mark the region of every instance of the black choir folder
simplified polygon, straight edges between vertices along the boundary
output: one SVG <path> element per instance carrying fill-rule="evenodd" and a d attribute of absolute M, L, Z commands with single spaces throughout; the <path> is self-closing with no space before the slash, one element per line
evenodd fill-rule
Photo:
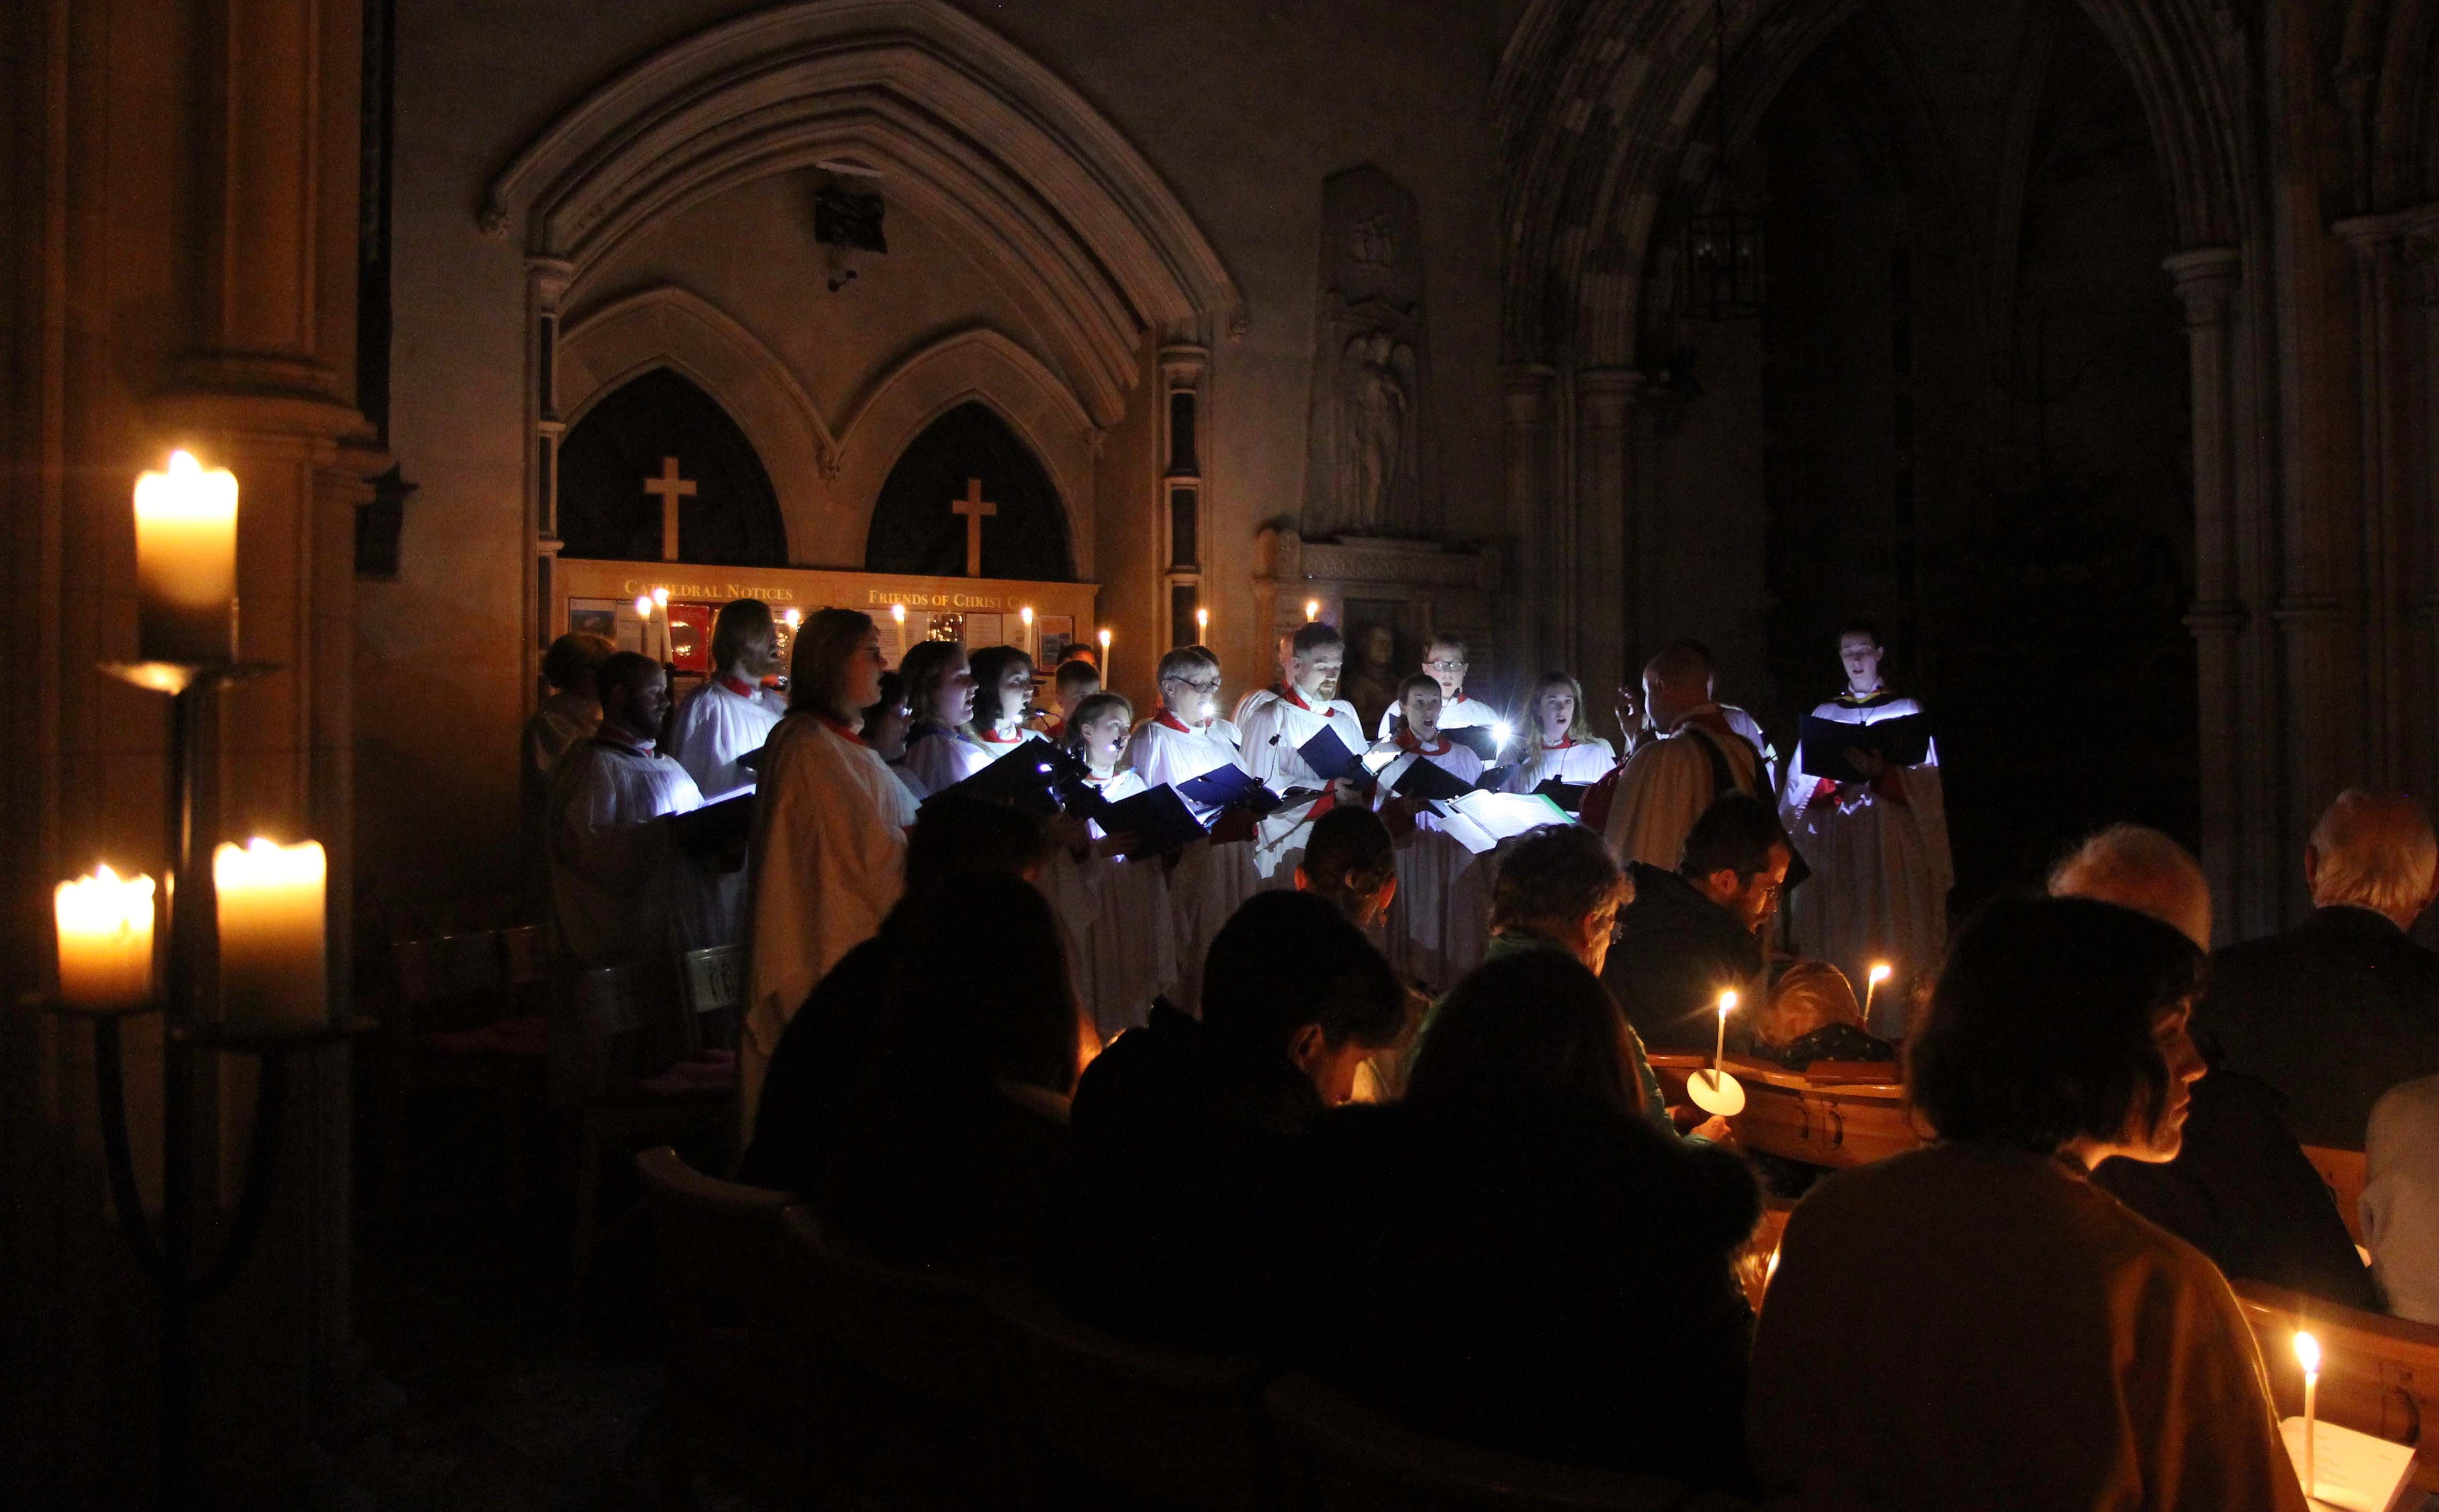
<path fill-rule="evenodd" d="M 671 817 L 671 834 L 680 849 L 697 858 L 718 858 L 725 848 L 744 846 L 750 836 L 754 813 L 755 794 L 750 790 Z"/>
<path fill-rule="evenodd" d="M 1247 771 L 1232 762 L 1214 768 L 1203 774 L 1172 786 L 1183 797 L 1207 809 L 1218 809 L 1243 807 L 1251 809 L 1257 815 L 1264 815 L 1280 806 L 1283 800 Z"/>
<path fill-rule="evenodd" d="M 1804 775 L 1842 782 L 1866 781 L 1865 775 L 1847 761 L 1844 752 L 1850 748 L 1875 751 L 1890 765 L 1902 767 L 1921 764 L 1928 756 L 1932 734 L 1928 717 L 1917 713 L 1859 724 L 1806 715 L 1801 724 Z"/>
<path fill-rule="evenodd" d="M 1479 784 L 1468 781 L 1418 754 L 1407 763 L 1404 770 L 1391 783 L 1392 790 L 1400 796 L 1424 800 L 1453 799 L 1475 790 Z"/>
<path fill-rule="evenodd" d="M 1062 806 L 1060 789 L 1072 775 L 1077 758 L 1035 736 L 966 778 L 932 795 L 933 799 L 950 793 L 1017 807 L 1046 818 L 1059 812 Z"/>
<path fill-rule="evenodd" d="M 1471 750 L 1487 763 L 1495 760 L 1503 743 L 1498 738 L 1496 727 L 1487 725 L 1475 725 L 1444 730 L 1439 732 L 1446 738 Z"/>
<path fill-rule="evenodd" d="M 1349 750 L 1332 728 L 1326 726 L 1296 748 L 1308 766 L 1326 782 L 1342 778 L 1361 784 L 1367 780 L 1369 774 L 1357 755 Z"/>
<path fill-rule="evenodd" d="M 1206 831 L 1186 807 L 1176 789 L 1162 784 L 1114 803 L 1103 803 L 1092 817 L 1108 835 L 1130 837 L 1126 854 L 1130 859 L 1164 854 L 1205 836 Z"/>

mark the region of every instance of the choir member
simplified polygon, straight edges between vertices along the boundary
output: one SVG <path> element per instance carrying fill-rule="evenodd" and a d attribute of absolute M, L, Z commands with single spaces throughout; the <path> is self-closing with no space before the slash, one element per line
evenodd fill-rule
<path fill-rule="evenodd" d="M 1172 989 L 1177 972 L 1177 932 L 1167 872 L 1159 856 L 1127 861 L 1118 852 L 1126 836 L 1108 836 L 1097 822 L 1091 827 L 1092 843 L 1058 856 L 1041 881 L 1066 930 L 1076 987 L 1103 1041 L 1146 1022 L 1153 999 Z M 1119 694 L 1096 691 L 1072 708 L 1061 743 L 1086 763 L 1086 784 L 1103 802 L 1119 802 L 1147 791 L 1142 774 L 1123 763 L 1131 722 L 1131 705 Z"/>
<path fill-rule="evenodd" d="M 825 1231 L 901 1265 L 969 1274 L 1021 1276 L 1031 1272 L 1068 1141 L 1069 1103 L 1079 1062 L 1078 1011 L 1051 908 L 1039 892 L 1020 879 L 982 872 L 952 877 L 936 885 L 909 921 L 899 969 L 886 990 L 872 1050 L 837 1130 L 840 1147 L 822 1162 L 817 1194 Z"/>
<path fill-rule="evenodd" d="M 1279 808 L 1263 820 L 1255 844 L 1255 864 L 1264 878 L 1271 877 L 1301 852 L 1311 823 L 1338 803 L 1363 802 L 1365 783 L 1346 776 L 1325 782 L 1305 760 L 1299 749 L 1325 729 L 1332 731 L 1349 753 L 1361 754 L 1369 746 L 1352 704 L 1335 696 L 1346 655 L 1344 641 L 1336 628 L 1315 621 L 1297 631 L 1292 639 L 1286 685 L 1280 692 L 1256 698 L 1240 725 L 1244 766 L 1273 792 L 1283 795 L 1299 791 L 1308 795 Z"/>
<path fill-rule="evenodd" d="M 1208 649 L 1192 645 L 1166 652 L 1155 671 L 1163 706 L 1136 728 L 1129 746 L 1128 762 L 1148 787 L 1184 782 L 1223 767 L 1240 765 L 1237 730 L 1231 722 L 1217 718 L 1217 701 L 1222 683 L 1220 664 Z M 1197 818 L 1216 830 L 1211 839 L 1195 841 L 1180 851 L 1169 878 L 1177 944 L 1176 1002 L 1189 1014 L 1198 1009 L 1201 987 L 1200 964 L 1209 946 L 1244 900 L 1265 885 L 1253 855 L 1252 825 L 1188 802 Z"/>
<path fill-rule="evenodd" d="M 1850 981 L 1831 963 L 1807 960 L 1790 964 L 1771 987 L 1760 1011 L 1753 1017 L 1749 1044 L 1754 1055 L 1802 1073 L 1816 1060 L 1858 1062 L 1895 1061 L 1898 1054 L 1894 1043 L 1869 1034 Z"/>
<path fill-rule="evenodd" d="M 1429 644 L 1421 670 L 1434 680 L 1442 694 L 1439 728 L 1445 730 L 1494 725 L 1500 721 L 1497 711 L 1488 703 L 1466 693 L 1465 683 L 1469 667 L 1469 651 L 1464 639 L 1451 632 L 1436 633 Z M 1381 739 L 1395 735 L 1403 711 L 1395 703 L 1379 718 L 1377 733 Z"/>
<path fill-rule="evenodd" d="M 2259 1076 L 2287 1095 L 2289 1125 L 2304 1143 L 2345 1149 L 2362 1148 L 2370 1110 L 2397 1082 L 2439 1072 L 2439 958 L 2406 934 L 2439 893 L 2439 845 L 2423 805 L 2406 794 L 2349 790 L 2340 794 L 2317 823 L 2305 851 L 2304 868 L 2313 905 L 2312 915 L 2277 935 L 2228 947 L 2217 953 L 2201 1022 L 2234 1068 Z"/>
<path fill-rule="evenodd" d="M 2173 928 L 2124 908 L 2074 898 L 1998 901 L 1959 934 L 1907 1055 L 1909 1100 L 1935 1135 L 1931 1146 L 1825 1177 L 1792 1212 L 1754 1350 L 1748 1439 L 1765 1492 L 1795 1503 L 1938 1512 L 1999 1503 L 2031 1512 L 2137 1506 L 2171 1512 L 2304 1512 L 2305 1504 L 2273 1416 L 2253 1333 L 2225 1279 L 2201 1253 L 2136 1216 L 2088 1179 L 2104 1159 L 2172 1160 L 2181 1145 L 2191 1083 L 2204 1073 L 2187 1022 L 2205 971 L 2202 952 Z"/>
<path fill-rule="evenodd" d="M 739 758 L 760 749 L 782 714 L 776 700 L 762 688 L 762 679 L 777 670 L 778 630 L 766 602 L 754 598 L 739 598 L 722 605 L 715 620 L 711 642 L 715 675 L 687 698 L 677 714 L 669 742 L 670 752 L 692 776 L 708 803 L 755 787 L 754 771 L 739 764 Z"/>
<path fill-rule="evenodd" d="M 1749 711 L 1718 699 L 1716 687 L 1716 660 L 1706 643 L 1697 639 L 1683 638 L 1672 643 L 1672 649 L 1688 652 L 1700 659 L 1704 668 L 1706 697 L 1718 705 L 1719 714 L 1726 726 L 1761 754 L 1763 764 L 1763 792 L 1774 794 L 1779 790 L 1776 755 L 1760 724 Z"/>
<path fill-rule="evenodd" d="M 1053 695 L 1057 709 L 1056 716 L 1038 722 L 1039 732 L 1053 740 L 1063 737 L 1078 703 L 1101 689 L 1100 670 L 1091 662 L 1070 656 L 1058 666 L 1053 680 Z"/>
<path fill-rule="evenodd" d="M 1610 774 L 1618 762 L 1611 743 L 1592 734 L 1579 682 L 1570 674 L 1550 671 L 1537 680 L 1526 702 L 1526 726 L 1522 754 L 1504 787 L 1507 792 L 1528 792 L 1550 781 L 1588 786 Z"/>
<path fill-rule="evenodd" d="M 893 669 L 881 674 L 879 701 L 863 710 L 861 735 L 918 804 L 931 792 L 906 767 L 904 760 L 913 720 L 902 674 Z"/>
<path fill-rule="evenodd" d="M 1762 1002 L 1766 932 L 1774 916 L 1792 853 L 1770 803 L 1758 797 L 1731 792 L 1706 809 L 1686 838 L 1678 866 L 1665 869 L 1637 862 L 1628 866 L 1634 898 L 1621 913 L 1602 974 L 1647 1044 L 1673 1050 L 1707 1050 L 1718 1041 L 1716 1007 L 1723 990 L 1735 989 L 1747 1004 Z"/>
<path fill-rule="evenodd" d="M 2205 1034 L 2195 1035 L 2211 1073 L 2194 1085 L 2181 1149 L 2166 1164 L 2112 1159 L 2093 1170 L 2093 1182 L 2141 1215 L 2204 1252 L 2228 1278 L 2257 1280 L 2351 1307 L 2377 1310 L 2377 1293 L 2319 1175 L 2284 1121 L 2284 1097 L 2259 1079 L 2228 1070 Z M 2048 885 L 2052 897 L 2085 897 L 2140 912 L 2176 928 L 2200 949 L 2208 949 L 2213 901 L 2199 863 L 2165 833 L 2122 823 L 2091 837 L 2053 868 Z M 2196 1017 L 2207 1017 L 2209 996 Z"/>
<path fill-rule="evenodd" d="M 1033 664 L 1029 655 L 1019 648 L 1005 645 L 983 648 L 971 653 L 969 669 L 975 687 L 973 713 L 962 733 L 985 754 L 987 765 L 1032 737 L 1023 726 L 1031 707 Z"/>
<path fill-rule="evenodd" d="M 792 661 L 790 709 L 765 745 L 748 862 L 747 935 L 749 977 L 739 1052 L 741 1128 L 751 1131 L 763 1071 L 790 1020 L 814 986 L 851 948 L 874 934 L 900 893 L 906 827 L 915 821 L 915 800 L 859 734 L 863 710 L 878 702 L 882 666 L 878 631 L 869 616 L 850 610 L 824 609 L 804 621 L 795 637 Z"/>
<path fill-rule="evenodd" d="M 823 976 L 787 1023 L 769 1062 L 739 1179 L 767 1188 L 810 1195 L 820 1188 L 822 1164 L 840 1145 L 852 1094 L 874 1053 L 891 984 L 913 955 L 919 921 L 939 912 L 927 901 L 948 878 L 981 873 L 1038 881 L 1051 855 L 1051 843 L 1042 824 L 1016 808 L 961 795 L 948 795 L 923 806 L 907 838 L 904 865 L 905 896 L 892 908 L 878 934 L 853 947 Z"/>
<path fill-rule="evenodd" d="M 1484 964 L 1451 993 L 1414 1057 L 1405 1098 L 1391 1107 L 1350 1110 L 1323 1125 L 1314 1185 L 1326 1192 L 1293 1361 L 1384 1414 L 1426 1433 L 1547 1461 L 1605 1466 L 1738 1494 L 1750 1490 L 1742 1421 L 1752 1315 L 1734 1279 L 1733 1261 L 1761 1215 L 1760 1194 L 1741 1159 L 1723 1147 L 1685 1145 L 1645 1121 L 1640 1085 L 1624 1049 L 1630 1033 L 1598 979 L 1566 952 L 1535 950 Z"/>
<path fill-rule="evenodd" d="M 1437 994 L 1480 962 L 1487 942 L 1487 870 L 1467 847 L 1447 833 L 1433 810 L 1419 801 L 1395 796 L 1393 789 L 1415 762 L 1430 763 L 1469 785 L 1478 782 L 1485 767 L 1479 755 L 1445 736 L 1439 725 L 1443 685 L 1433 675 L 1418 672 L 1398 688 L 1399 729 L 1372 749 L 1378 769 L 1377 802 L 1394 831 L 1404 831 L 1397 845 L 1398 890 L 1386 925 L 1386 953 L 1401 974 Z"/>
<path fill-rule="evenodd" d="M 599 725 L 601 712 L 595 685 L 597 668 L 617 650 L 614 643 L 598 635 L 573 631 L 556 638 L 544 652 L 541 669 L 551 689 L 525 722 L 521 738 L 520 813 L 528 864 L 526 881 L 530 893 L 547 913 L 550 890 L 549 844 L 543 828 L 552 769 L 567 750 L 592 737 Z"/>
<path fill-rule="evenodd" d="M 2439 1324 L 2439 1075 L 2403 1082 L 2388 1090 L 2374 1106 L 2368 1125 L 2366 1183 L 2359 1203 L 2362 1225 L 2379 1288 L 2394 1316 L 2424 1324 Z"/>
<path fill-rule="evenodd" d="M 568 749 L 554 768 L 546 804 L 546 830 L 553 885 L 553 914 L 561 949 L 579 969 L 648 958 L 703 944 L 684 933 L 697 912 L 690 898 L 695 864 L 677 848 L 668 819 L 701 807 L 701 793 L 680 764 L 653 750 L 653 740 L 668 708 L 667 673 L 659 664 L 636 652 L 614 652 L 596 668 L 596 686 L 603 719 L 593 737 Z"/>
<path fill-rule="evenodd" d="M 1364 1056 L 1399 1037 L 1408 1023 L 1404 990 L 1380 953 L 1327 902 L 1300 893 L 1266 892 L 1249 900 L 1214 941 L 1204 967 L 1201 1023 L 1163 1003 L 1147 1026 L 1120 1036 L 1085 1072 L 1073 1103 L 1073 1183 L 1060 1201 L 1044 1283 L 1070 1313 L 1123 1336 L 1219 1352 L 1273 1353 L 1309 1281 L 1302 1192 L 1309 1174 L 1309 1135 L 1329 1107 L 1345 1101 Z"/>
<path fill-rule="evenodd" d="M 1915 978 L 1932 974 L 1947 938 L 1946 900 L 1953 877 L 1935 738 L 1919 764 L 1897 768 L 1868 748 L 1850 748 L 1850 759 L 1869 779 L 1843 783 L 1806 774 L 1804 744 L 1798 740 L 1781 797 L 1781 817 L 1812 876 L 1792 898 L 1792 929 L 1806 954 L 1837 963 L 1852 978 L 1860 979 L 1875 963 L 1888 962 L 1896 974 L 1876 997 L 1877 1031 L 1902 1038 Z M 1889 691 L 1880 673 L 1884 651 L 1877 630 L 1860 624 L 1842 633 L 1838 649 L 1848 685 L 1836 700 L 1815 706 L 1814 718 L 1861 725 L 1922 713 L 1919 703 Z"/>
<path fill-rule="evenodd" d="M 970 669 L 965 648 L 954 642 L 926 640 L 908 649 L 899 665 L 914 718 L 902 763 L 921 794 L 936 793 L 981 770 L 991 757 L 965 732 L 978 704 L 978 684 Z"/>
<path fill-rule="evenodd" d="M 1716 798 L 1731 791 L 1755 794 L 1761 791 L 1761 753 L 1731 729 L 1712 697 L 1709 661 L 1682 644 L 1661 651 L 1644 669 L 1646 706 L 1657 738 L 1644 741 L 1618 770 L 1614 793 L 1601 815 L 1588 794 L 1584 822 L 1599 825 L 1618 859 L 1673 869 L 1695 822 Z"/>

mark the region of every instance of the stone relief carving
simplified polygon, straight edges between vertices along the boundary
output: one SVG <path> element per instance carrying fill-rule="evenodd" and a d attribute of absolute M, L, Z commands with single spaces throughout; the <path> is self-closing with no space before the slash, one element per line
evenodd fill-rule
<path fill-rule="evenodd" d="M 1335 174 L 1325 182 L 1319 305 L 1310 394 L 1307 484 L 1300 527 L 1308 539 L 1345 535 L 1431 538 L 1438 531 L 1429 438 L 1429 381 L 1419 216 L 1415 197 L 1377 168 L 1367 165 Z"/>

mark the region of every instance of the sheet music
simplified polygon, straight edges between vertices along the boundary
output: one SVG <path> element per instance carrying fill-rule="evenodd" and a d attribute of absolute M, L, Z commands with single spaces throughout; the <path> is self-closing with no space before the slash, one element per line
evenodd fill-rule
<path fill-rule="evenodd" d="M 2314 1444 L 2318 1457 L 2314 1484 L 2307 1486 L 2312 1506 L 2345 1512 L 2388 1512 L 2412 1474 L 2412 1446 L 2397 1444 L 2322 1420 L 2315 1423 Z M 2294 1416 L 2284 1419 L 2279 1427 L 2300 1483 L 2304 1475 L 2304 1419 Z"/>

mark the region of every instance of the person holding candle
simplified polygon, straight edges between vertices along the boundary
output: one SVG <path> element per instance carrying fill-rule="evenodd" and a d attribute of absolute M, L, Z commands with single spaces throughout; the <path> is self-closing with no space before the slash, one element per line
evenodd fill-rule
<path fill-rule="evenodd" d="M 2204 1073 L 2187 1024 L 2204 976 L 2202 952 L 2173 928 L 2122 907 L 2075 898 L 1997 901 L 1960 932 L 1907 1053 L 1907 1092 L 1933 1144 L 1823 1179 L 1793 1212 L 1754 1343 L 1747 1436 L 1765 1494 L 1792 1503 L 1931 1512 L 2000 1504 L 2030 1512 L 2140 1507 L 2166 1512 L 2304 1512 L 2305 1503 L 2275 1425 L 2255 1338 L 2227 1281 L 2200 1252 L 2135 1216 L 2088 1179 L 2103 1160 L 2173 1160 L 2182 1142 L 2191 1084 Z"/>
<path fill-rule="evenodd" d="M 1831 962 L 1799 961 L 1789 966 L 1771 986 L 1766 1003 L 1751 1021 L 1750 1033 L 1752 1054 L 1801 1073 L 1815 1059 L 1856 1062 L 1891 1061 L 1893 1076 L 1897 1047 L 1868 1033 L 1851 984 Z"/>
<path fill-rule="evenodd" d="M 1735 987 L 1757 1005 L 1764 997 L 1765 940 L 1793 853 L 1769 802 L 1733 792 L 1707 807 L 1685 838 L 1677 866 L 1669 870 L 1637 862 L 1627 868 L 1634 887 L 1633 902 L 1622 912 L 1602 976 L 1647 1043 L 1673 1050 L 1706 1050 L 1716 1037 L 1712 1010 L 1722 988 Z"/>
<path fill-rule="evenodd" d="M 739 759 L 759 750 L 783 714 L 775 699 L 762 688 L 762 679 L 777 671 L 778 628 L 766 602 L 756 598 L 738 598 L 723 605 L 715 619 L 710 642 L 715 675 L 690 695 L 677 712 L 670 738 L 671 752 L 691 775 L 708 802 L 754 790 L 756 774 Z"/>
<path fill-rule="evenodd" d="M 612 965 L 722 941 L 685 939 L 673 933 L 682 911 L 692 916 L 691 900 L 681 897 L 693 865 L 676 848 L 668 819 L 702 807 L 701 792 L 680 764 L 652 748 L 668 706 L 667 673 L 660 664 L 639 653 L 621 651 L 604 660 L 596 674 L 596 691 L 604 715 L 596 736 L 567 752 L 554 769 L 546 808 L 546 832 L 552 877 L 553 915 L 561 948 L 580 969 Z"/>
<path fill-rule="evenodd" d="M 816 983 L 855 945 L 874 934 L 900 895 L 907 827 L 915 822 L 915 799 L 860 735 L 863 710 L 878 702 L 882 667 L 879 631 L 868 616 L 854 611 L 826 608 L 806 619 L 792 656 L 790 709 L 766 743 L 748 852 L 748 985 L 739 1058 L 742 1129 L 751 1131 L 764 1069 L 789 1022 Z M 951 644 L 952 665 L 962 671 L 964 654 Z"/>

